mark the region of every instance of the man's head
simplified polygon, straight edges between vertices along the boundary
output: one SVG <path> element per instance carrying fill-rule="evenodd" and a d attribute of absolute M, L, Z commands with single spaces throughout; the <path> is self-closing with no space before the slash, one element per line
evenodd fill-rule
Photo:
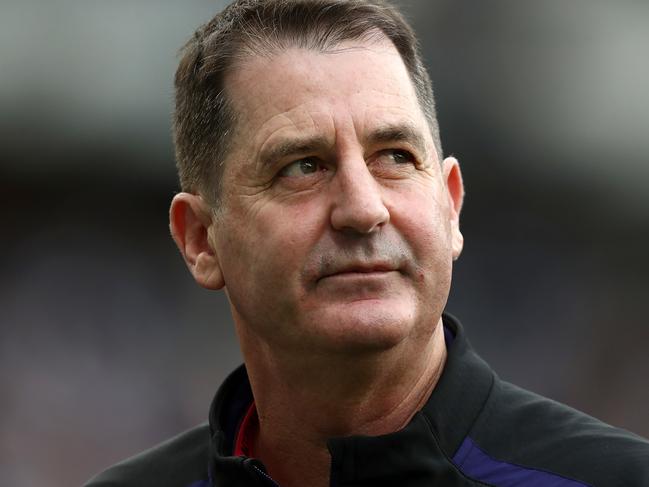
<path fill-rule="evenodd" d="M 236 133 L 237 112 L 232 108 L 231 95 L 225 85 L 226 76 L 252 56 L 268 56 L 295 46 L 319 52 L 331 51 L 345 41 L 366 40 L 382 36 L 390 40 L 399 53 L 405 65 L 428 123 L 438 154 L 441 158 L 441 145 L 430 79 L 421 59 L 414 33 L 397 10 L 380 0 L 238 0 L 231 4 L 207 24 L 201 27 L 184 47 L 175 80 L 176 92 L 176 105 L 174 129 L 177 162 L 182 190 L 200 194 L 213 205 L 218 202 L 222 185 L 221 176 L 229 145 Z"/>
<path fill-rule="evenodd" d="M 392 39 L 372 28 L 359 38 L 340 39 L 318 48 L 302 43 L 275 44 L 273 49 L 241 51 L 219 81 L 234 119 L 227 138 L 227 152 L 211 165 L 221 164 L 218 211 L 200 189 L 178 194 L 171 205 L 171 232 L 198 284 L 211 289 L 226 288 L 242 346 L 265 351 L 313 354 L 390 349 L 406 342 L 413 353 L 427 342 L 438 323 L 449 292 L 452 262 L 463 249 L 458 219 L 464 193 L 458 163 L 452 157 L 440 163 L 439 146 L 412 74 Z M 195 106 L 194 118 L 210 121 L 217 106 L 188 91 L 180 99 L 205 102 Z M 263 10 L 270 2 L 242 2 L 244 10 L 253 3 Z M 280 5 L 320 5 L 324 2 L 284 2 Z M 209 136 L 198 135 L 196 144 L 208 146 Z M 331 2 L 335 5 L 367 5 L 363 2 Z M 322 14 L 326 32 L 330 32 L 326 8 Z M 210 177 L 201 182 L 209 187 Z"/>

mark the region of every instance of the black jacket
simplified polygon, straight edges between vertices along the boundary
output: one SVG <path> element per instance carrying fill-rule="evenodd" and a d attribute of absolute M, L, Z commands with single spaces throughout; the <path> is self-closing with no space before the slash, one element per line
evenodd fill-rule
<path fill-rule="evenodd" d="M 453 487 L 457 486 L 532 487 L 649 487 L 649 442 L 629 432 L 612 427 L 566 406 L 521 389 L 499 379 L 486 363 L 473 352 L 458 321 L 445 314 L 444 321 L 447 340 L 448 356 L 443 374 L 425 406 L 404 429 L 391 434 L 375 437 L 334 438 L 327 443 L 332 457 L 331 486 Z M 258 460 L 230 456 L 238 424 L 253 399 L 244 366 L 228 377 L 217 393 L 211 407 L 209 421 L 158 446 L 112 467 L 89 482 L 85 487 L 206 487 L 275 486 Z"/>

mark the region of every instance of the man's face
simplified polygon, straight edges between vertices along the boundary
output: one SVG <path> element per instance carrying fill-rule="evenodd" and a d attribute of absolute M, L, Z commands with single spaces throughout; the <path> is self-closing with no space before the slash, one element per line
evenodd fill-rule
<path fill-rule="evenodd" d="M 239 331 L 256 337 L 279 350 L 330 351 L 389 348 L 409 339 L 417 340 L 429 335 L 437 324 L 449 292 L 452 262 L 462 248 L 457 221 L 462 196 L 461 177 L 455 160 L 439 163 L 430 133 L 405 67 L 394 47 L 388 42 L 348 42 L 331 52 L 323 53 L 296 48 L 266 57 L 253 57 L 233 71 L 225 83 L 238 116 L 232 147 L 224 167 L 222 207 L 210 234 Z"/>

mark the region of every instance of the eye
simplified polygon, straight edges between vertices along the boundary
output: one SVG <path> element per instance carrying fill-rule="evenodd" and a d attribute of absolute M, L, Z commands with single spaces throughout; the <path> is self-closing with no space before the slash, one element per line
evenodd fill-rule
<path fill-rule="evenodd" d="M 400 166 L 417 166 L 418 164 L 417 158 L 410 151 L 402 149 L 388 149 L 379 151 L 374 157 L 374 160 L 376 164 L 386 170 L 387 170 L 391 167 L 395 169 Z M 400 167 L 400 169 L 405 169 L 405 167 Z"/>
<path fill-rule="evenodd" d="M 278 176 L 285 177 L 302 177 L 322 171 L 327 170 L 319 161 L 314 158 L 304 158 L 293 162 L 281 169 Z"/>
<path fill-rule="evenodd" d="M 390 159 L 397 164 L 415 164 L 415 157 L 410 152 L 406 150 L 396 149 L 390 149 L 385 151 L 384 152 L 384 156 Z"/>
<path fill-rule="evenodd" d="M 383 149 L 375 153 L 368 161 L 368 166 L 376 177 L 391 179 L 397 179 L 409 177 L 414 173 L 412 172 L 420 167 L 419 159 L 413 153 L 408 150 L 402 149 Z"/>

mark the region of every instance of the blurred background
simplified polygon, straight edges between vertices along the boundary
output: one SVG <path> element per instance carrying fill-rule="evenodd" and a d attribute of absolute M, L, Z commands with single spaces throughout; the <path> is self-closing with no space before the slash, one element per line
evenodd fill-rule
<path fill-rule="evenodd" d="M 170 133 L 173 75 L 178 47 L 224 4 L 218 1 L 177 2 L 72 0 L 0 0 L 0 484 L 18 487 L 78 485 L 100 469 L 202 421 L 217 385 L 240 360 L 225 297 L 199 288 L 189 276 L 167 232 L 167 207 L 177 187 Z M 462 164 L 468 194 L 462 222 L 467 248 L 458 263 L 448 310 L 461 318 L 475 347 L 503 378 L 571 405 L 619 426 L 649 437 L 648 345 L 649 259 L 649 3 L 640 1 L 546 0 L 542 2 L 441 0 L 402 2 L 418 33 L 435 86 L 445 154 L 454 154 Z"/>

